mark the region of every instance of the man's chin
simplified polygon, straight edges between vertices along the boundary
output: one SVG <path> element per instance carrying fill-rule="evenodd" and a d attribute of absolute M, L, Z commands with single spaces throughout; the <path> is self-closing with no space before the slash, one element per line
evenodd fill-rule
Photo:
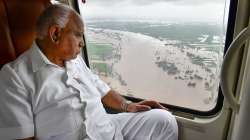
<path fill-rule="evenodd" d="M 74 55 L 72 59 L 76 59 L 77 57 L 77 55 Z"/>
<path fill-rule="evenodd" d="M 70 57 L 69 57 L 64 60 L 69 61 L 77 58 L 77 55 L 74 56 Z"/>

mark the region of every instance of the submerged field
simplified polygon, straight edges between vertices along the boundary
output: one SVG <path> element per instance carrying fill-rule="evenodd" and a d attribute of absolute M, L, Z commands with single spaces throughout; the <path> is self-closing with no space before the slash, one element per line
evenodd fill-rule
<path fill-rule="evenodd" d="M 218 78 L 217 78 L 223 51 L 221 42 L 222 38 L 220 36 L 217 25 L 197 24 L 172 24 L 154 23 L 132 22 L 125 23 L 123 22 L 92 22 L 88 24 L 87 36 L 88 34 L 88 49 L 91 66 L 111 87 L 121 92 L 122 94 L 140 98 L 154 99 L 166 103 L 175 104 L 200 110 L 209 110 L 214 106 L 217 98 Z"/>

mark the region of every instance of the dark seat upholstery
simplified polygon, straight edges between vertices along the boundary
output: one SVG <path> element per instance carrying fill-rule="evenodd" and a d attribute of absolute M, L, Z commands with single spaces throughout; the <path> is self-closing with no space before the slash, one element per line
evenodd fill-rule
<path fill-rule="evenodd" d="M 0 66 L 1 68 L 4 64 L 13 60 L 30 47 L 35 37 L 36 32 L 35 34 L 36 21 L 38 17 L 45 8 L 50 4 L 50 0 L 0 0 Z"/>

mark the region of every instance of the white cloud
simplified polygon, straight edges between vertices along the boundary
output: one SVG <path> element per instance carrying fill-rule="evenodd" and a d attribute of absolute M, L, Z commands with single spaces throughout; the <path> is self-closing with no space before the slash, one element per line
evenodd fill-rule
<path fill-rule="evenodd" d="M 148 5 L 158 3 L 171 3 L 181 5 L 188 5 L 199 4 L 216 3 L 224 3 L 224 0 L 87 0 L 87 4 L 89 3 L 93 3 L 93 4 L 109 6 L 115 5 L 123 3 L 130 3 L 132 5 Z"/>
<path fill-rule="evenodd" d="M 210 3 L 204 1 L 209 1 L 207 0 L 106 0 L 101 2 L 97 0 L 90 0 L 84 5 L 83 9 L 85 17 L 95 17 L 110 18 L 127 19 L 131 18 L 148 19 L 160 19 L 174 21 L 206 21 L 221 22 L 223 16 L 224 8 L 224 3 L 218 1 L 225 1 L 223 0 L 210 0 Z M 187 1 L 191 1 L 193 2 L 198 1 L 202 1 L 206 3 L 200 4 L 183 4 Z M 112 1 L 113 3 L 118 2 L 117 4 L 109 5 L 105 5 Z M 176 1 L 184 3 L 177 6 Z M 132 1 L 137 1 L 136 4 L 131 4 Z M 140 3 L 144 3 L 144 5 L 137 5 Z M 219 3 L 211 3 L 211 1 L 217 2 Z M 102 4 L 108 2 L 104 5 Z M 168 1 L 168 3 L 164 2 Z M 174 1 L 176 2 L 169 2 Z M 99 2 L 99 4 L 96 3 Z"/>

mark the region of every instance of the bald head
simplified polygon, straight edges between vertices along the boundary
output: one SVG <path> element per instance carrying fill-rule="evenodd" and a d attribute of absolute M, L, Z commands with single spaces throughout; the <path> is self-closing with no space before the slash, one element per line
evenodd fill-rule
<path fill-rule="evenodd" d="M 80 16 L 76 11 L 69 7 L 65 5 L 61 4 L 56 4 L 54 5 L 50 5 L 40 16 L 37 22 L 37 38 L 42 39 L 48 35 L 48 31 L 51 26 L 57 26 L 61 28 L 64 28 L 71 19 L 74 20 L 75 23 L 82 26 L 83 28 L 83 23 Z"/>
<path fill-rule="evenodd" d="M 40 49 L 51 62 L 57 65 L 64 67 L 65 65 L 65 61 L 68 61 L 72 59 L 75 59 L 80 52 L 81 47 L 85 46 L 84 38 L 84 32 L 83 23 L 79 14 L 69 7 L 64 5 L 51 5 L 42 13 L 38 20 L 37 25 L 37 34 L 36 43 Z"/>

